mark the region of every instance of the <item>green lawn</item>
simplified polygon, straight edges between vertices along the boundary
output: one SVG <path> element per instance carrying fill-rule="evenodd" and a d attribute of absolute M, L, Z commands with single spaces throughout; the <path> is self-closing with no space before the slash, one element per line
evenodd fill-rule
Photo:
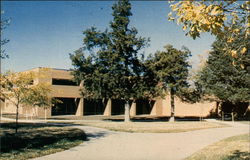
<path fill-rule="evenodd" d="M 200 151 L 199 151 L 186 159 L 187 160 L 250 160 L 250 134 L 243 134 L 245 135 L 241 135 L 228 138 L 211 145 L 206 147 Z"/>
<path fill-rule="evenodd" d="M 25 123 L 21 123 L 17 134 L 15 134 L 14 123 L 1 123 L 0 133 L 1 139 L 1 149 L 0 160 L 20 160 L 38 157 L 50 154 L 68 149 L 80 144 L 86 139 L 86 135 L 82 130 L 69 127 L 61 126 L 53 126 L 46 124 L 31 124 Z"/>

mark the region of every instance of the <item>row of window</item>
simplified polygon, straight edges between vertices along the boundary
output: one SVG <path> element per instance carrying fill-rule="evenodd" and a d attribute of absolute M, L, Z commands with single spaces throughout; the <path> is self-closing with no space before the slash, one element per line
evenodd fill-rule
<path fill-rule="evenodd" d="M 74 86 L 78 86 L 77 83 L 71 80 L 63 79 L 52 79 L 52 85 L 61 85 Z M 33 80 L 28 84 L 33 85 L 34 83 L 34 81 Z"/>

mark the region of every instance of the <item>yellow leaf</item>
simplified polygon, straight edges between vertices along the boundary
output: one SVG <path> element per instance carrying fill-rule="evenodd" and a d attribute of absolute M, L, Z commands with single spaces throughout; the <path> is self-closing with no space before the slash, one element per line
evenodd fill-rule
<path fill-rule="evenodd" d="M 225 21 L 227 20 L 227 17 L 223 15 L 222 20 Z"/>
<path fill-rule="evenodd" d="M 184 25 L 183 28 L 184 32 L 187 28 L 186 25 Z"/>
<path fill-rule="evenodd" d="M 215 6 L 211 12 L 211 15 L 216 15 L 220 13 L 219 9 L 218 11 L 219 7 L 217 6 Z"/>
<path fill-rule="evenodd" d="M 169 22 L 170 21 L 174 21 L 176 19 L 172 17 L 168 17 Z"/>
<path fill-rule="evenodd" d="M 228 38 L 227 42 L 229 43 L 233 42 L 234 39 L 231 37 L 229 38 Z"/>
<path fill-rule="evenodd" d="M 234 32 L 237 33 L 241 30 L 238 29 L 234 29 Z"/>
<path fill-rule="evenodd" d="M 222 26 L 222 23 L 216 22 L 215 23 L 216 25 L 220 27 Z"/>
<path fill-rule="evenodd" d="M 172 9 L 174 11 L 178 10 L 177 5 L 178 7 L 178 3 L 176 4 L 170 5 L 170 6 Z"/>
<path fill-rule="evenodd" d="M 210 5 L 206 8 L 206 12 L 209 12 L 207 13 L 211 12 L 211 10 L 213 6 L 214 5 Z"/>
<path fill-rule="evenodd" d="M 250 27 L 250 23 L 248 22 L 246 25 L 246 27 Z"/>
<path fill-rule="evenodd" d="M 243 47 L 241 51 L 242 54 L 246 53 L 247 49 L 246 47 Z"/>
<path fill-rule="evenodd" d="M 240 65 L 243 70 L 244 68 L 246 67 L 242 64 Z"/>
<path fill-rule="evenodd" d="M 168 15 L 168 17 L 172 17 L 172 13 L 171 11 Z"/>
<path fill-rule="evenodd" d="M 237 52 L 235 50 L 231 50 L 231 53 L 232 57 L 237 57 Z"/>

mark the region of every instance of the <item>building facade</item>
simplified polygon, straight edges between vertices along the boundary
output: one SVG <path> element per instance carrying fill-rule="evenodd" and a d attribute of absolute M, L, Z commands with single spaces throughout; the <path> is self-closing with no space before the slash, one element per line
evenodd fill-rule
<path fill-rule="evenodd" d="M 38 78 L 34 79 L 34 84 L 45 82 L 51 84 L 52 88 L 50 95 L 50 97 L 59 99 L 63 103 L 58 103 L 45 109 L 40 107 L 32 106 L 26 106 L 24 105 L 20 107 L 19 113 L 25 116 L 44 117 L 49 117 L 59 115 L 74 115 L 78 116 L 93 115 L 103 115 L 105 116 L 120 115 L 124 114 L 124 102 L 120 100 L 115 99 L 109 100 L 93 100 L 85 99 L 81 96 L 80 91 L 81 86 L 72 81 L 73 77 L 69 70 L 57 69 L 47 68 L 49 69 L 37 68 L 35 69 L 29 70 L 43 75 Z M 163 116 L 170 116 L 171 111 L 170 108 L 170 98 L 168 95 L 165 99 L 157 98 L 152 101 L 142 100 L 138 100 L 134 102 L 131 101 L 130 114 L 132 116 L 140 115 Z M 191 104 L 182 102 L 176 98 L 175 101 L 175 116 L 182 117 L 207 117 L 216 106 L 216 102 L 208 102 Z M 1 103 L 1 109 L 2 113 L 16 113 L 16 107 L 7 100 L 3 103 Z"/>

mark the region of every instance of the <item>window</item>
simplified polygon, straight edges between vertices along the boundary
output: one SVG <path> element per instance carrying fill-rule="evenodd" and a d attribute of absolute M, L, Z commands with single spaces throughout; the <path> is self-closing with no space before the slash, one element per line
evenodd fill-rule
<path fill-rule="evenodd" d="M 34 85 L 34 80 L 31 80 L 29 83 L 29 85 Z"/>
<path fill-rule="evenodd" d="M 77 86 L 77 83 L 71 80 L 63 79 L 52 79 L 52 85 L 64 85 L 73 86 Z"/>

